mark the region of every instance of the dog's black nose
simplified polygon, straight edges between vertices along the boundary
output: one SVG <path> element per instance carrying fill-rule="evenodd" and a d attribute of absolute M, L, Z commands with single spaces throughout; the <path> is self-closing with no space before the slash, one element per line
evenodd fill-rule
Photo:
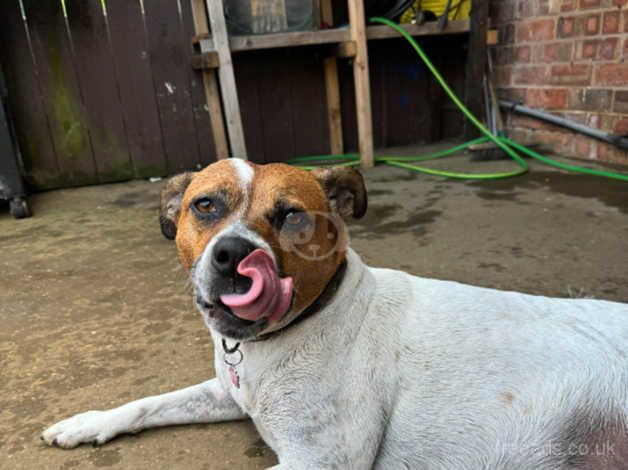
<path fill-rule="evenodd" d="M 241 261 L 253 251 L 257 248 L 249 241 L 239 237 L 228 237 L 220 239 L 213 248 L 212 265 L 218 274 L 227 277 L 235 277 L 237 267 Z"/>

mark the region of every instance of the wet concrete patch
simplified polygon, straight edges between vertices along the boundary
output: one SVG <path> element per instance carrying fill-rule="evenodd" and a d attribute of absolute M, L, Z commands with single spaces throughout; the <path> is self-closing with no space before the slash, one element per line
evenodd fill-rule
<path fill-rule="evenodd" d="M 122 194 L 116 197 L 111 203 L 114 206 L 124 208 L 139 206 L 143 206 L 155 209 L 159 207 L 158 200 L 152 192 L 142 191 L 135 191 Z"/>
<path fill-rule="evenodd" d="M 552 192 L 573 197 L 595 199 L 610 207 L 615 208 L 628 215 L 628 184 L 622 181 L 583 174 L 566 173 L 551 171 L 541 171 L 535 170 L 519 177 L 498 180 L 478 181 L 466 183 L 470 186 L 478 189 L 476 194 L 483 199 L 496 200 L 516 201 L 524 192 L 516 190 L 534 190 L 540 188 L 544 188 Z"/>

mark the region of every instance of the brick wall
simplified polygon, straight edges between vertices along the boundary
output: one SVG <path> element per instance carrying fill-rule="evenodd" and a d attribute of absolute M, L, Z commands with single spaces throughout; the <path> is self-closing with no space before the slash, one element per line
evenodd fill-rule
<path fill-rule="evenodd" d="M 493 48 L 494 70 L 494 81 L 501 97 L 522 102 L 531 107 L 547 110 L 582 123 L 616 134 L 628 134 L 628 0 L 491 0 L 491 17 L 493 27 L 497 27 L 500 33 L 500 45 Z M 512 137 L 524 143 L 537 143 L 556 153 L 574 157 L 628 165 L 628 153 L 606 144 L 520 115 L 509 115 L 507 121 Z"/>

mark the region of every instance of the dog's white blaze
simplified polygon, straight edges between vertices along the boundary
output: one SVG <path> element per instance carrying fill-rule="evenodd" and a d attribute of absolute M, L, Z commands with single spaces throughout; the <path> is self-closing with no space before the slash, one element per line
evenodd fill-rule
<path fill-rule="evenodd" d="M 235 168 L 243 194 L 247 196 L 250 191 L 250 187 L 254 177 L 254 171 L 252 167 L 245 161 L 241 159 L 237 158 L 233 158 L 229 160 Z"/>

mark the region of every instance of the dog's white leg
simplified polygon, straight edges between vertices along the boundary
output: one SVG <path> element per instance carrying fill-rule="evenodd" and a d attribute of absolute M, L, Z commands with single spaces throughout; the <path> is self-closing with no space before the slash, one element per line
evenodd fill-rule
<path fill-rule="evenodd" d="M 180 390 L 156 396 L 146 397 L 106 411 L 88 411 L 62 421 L 46 429 L 42 434 L 42 440 L 51 445 L 56 445 L 63 448 L 71 448 L 83 443 L 102 444 L 120 433 L 134 433 L 152 427 L 183 424 L 194 424 L 243 419 L 247 417 L 216 378 L 206 382 Z"/>

